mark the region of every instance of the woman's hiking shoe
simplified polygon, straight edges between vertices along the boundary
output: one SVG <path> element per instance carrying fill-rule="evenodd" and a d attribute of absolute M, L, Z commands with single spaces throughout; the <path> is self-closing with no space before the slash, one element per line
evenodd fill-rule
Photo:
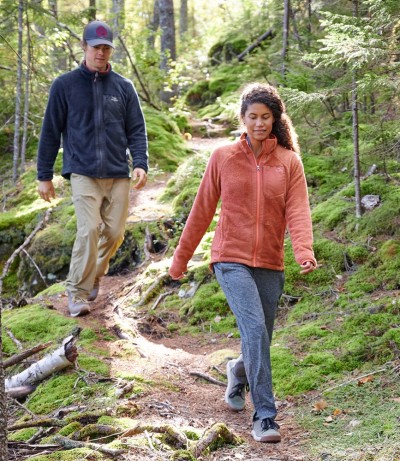
<path fill-rule="evenodd" d="M 90 293 L 87 298 L 88 301 L 94 301 L 97 297 L 99 293 L 100 283 L 100 278 L 96 278 L 92 289 Z"/>
<path fill-rule="evenodd" d="M 89 313 L 90 309 L 89 305 L 87 301 L 77 296 L 73 296 L 68 290 L 68 309 L 69 311 L 71 316 L 74 317 L 81 315 L 85 315 Z"/>
<path fill-rule="evenodd" d="M 237 363 L 238 359 L 234 359 L 227 362 L 227 377 L 228 381 L 227 388 L 225 394 L 225 401 L 230 409 L 234 411 L 240 411 L 244 409 L 245 405 L 245 398 L 246 384 L 244 384 L 238 379 L 234 373 L 233 369 Z"/>
<path fill-rule="evenodd" d="M 276 443 L 281 441 L 281 436 L 279 430 L 279 425 L 275 422 L 273 418 L 266 418 L 262 420 L 255 415 L 253 419 L 253 429 L 251 433 L 254 439 L 259 442 L 272 443 Z"/>

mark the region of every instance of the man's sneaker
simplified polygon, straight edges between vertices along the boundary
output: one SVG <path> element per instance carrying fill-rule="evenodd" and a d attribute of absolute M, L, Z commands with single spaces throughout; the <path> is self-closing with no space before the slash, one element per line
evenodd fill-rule
<path fill-rule="evenodd" d="M 281 441 L 281 436 L 279 430 L 279 425 L 275 422 L 273 418 L 266 418 L 262 420 L 255 415 L 253 419 L 253 429 L 251 433 L 255 441 L 261 442 L 272 443 L 276 443 Z"/>
<path fill-rule="evenodd" d="M 87 298 L 88 301 L 94 301 L 97 297 L 99 292 L 100 284 L 100 278 L 96 278 L 92 289 L 90 293 Z"/>
<path fill-rule="evenodd" d="M 81 315 L 85 315 L 89 313 L 90 311 L 88 301 L 76 296 L 73 296 L 68 290 L 68 308 L 71 316 L 74 317 Z"/>
<path fill-rule="evenodd" d="M 244 409 L 245 405 L 245 398 L 246 384 L 242 383 L 237 377 L 234 373 L 233 369 L 237 363 L 238 359 L 234 359 L 227 362 L 227 377 L 228 381 L 227 388 L 225 394 L 225 401 L 230 409 L 234 411 L 240 411 Z"/>

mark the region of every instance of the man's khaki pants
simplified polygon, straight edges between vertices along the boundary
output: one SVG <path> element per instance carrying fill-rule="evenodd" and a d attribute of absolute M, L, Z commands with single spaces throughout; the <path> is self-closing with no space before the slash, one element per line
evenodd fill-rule
<path fill-rule="evenodd" d="M 86 299 L 93 287 L 95 278 L 99 278 L 107 273 L 109 266 L 109 261 L 123 241 L 126 221 L 128 214 L 129 204 L 130 178 L 106 179 L 93 178 L 72 173 L 71 178 L 72 195 L 77 219 L 77 233 L 72 252 L 69 272 L 66 283 L 67 288 L 72 296 L 78 296 Z"/>

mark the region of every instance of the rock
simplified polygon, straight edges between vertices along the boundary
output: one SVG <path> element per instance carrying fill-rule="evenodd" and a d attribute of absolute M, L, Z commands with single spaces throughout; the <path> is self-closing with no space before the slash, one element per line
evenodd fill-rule
<path fill-rule="evenodd" d="M 362 207 L 366 210 L 371 210 L 380 204 L 380 196 L 378 195 L 367 195 L 363 197 L 362 198 L 361 203 Z"/>

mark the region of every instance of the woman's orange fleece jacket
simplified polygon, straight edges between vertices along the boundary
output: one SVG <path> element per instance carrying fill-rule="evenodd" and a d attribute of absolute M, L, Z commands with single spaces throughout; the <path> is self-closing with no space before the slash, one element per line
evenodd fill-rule
<path fill-rule="evenodd" d="M 289 231 L 296 260 L 300 264 L 310 260 L 316 265 L 312 246 L 313 242 L 312 226 L 306 180 L 302 163 L 299 155 L 278 145 L 276 137 L 272 135 L 263 144 L 263 149 L 257 160 L 248 144 L 245 132 L 238 141 L 215 150 L 211 156 L 178 245 L 175 251 L 169 272 L 172 278 L 179 279 L 186 270 L 188 263 L 215 215 L 218 203 L 221 197 L 221 211 L 211 249 L 211 264 L 217 262 L 235 262 L 254 267 L 266 268 L 280 271 L 284 269 L 284 242 L 286 227 Z"/>

